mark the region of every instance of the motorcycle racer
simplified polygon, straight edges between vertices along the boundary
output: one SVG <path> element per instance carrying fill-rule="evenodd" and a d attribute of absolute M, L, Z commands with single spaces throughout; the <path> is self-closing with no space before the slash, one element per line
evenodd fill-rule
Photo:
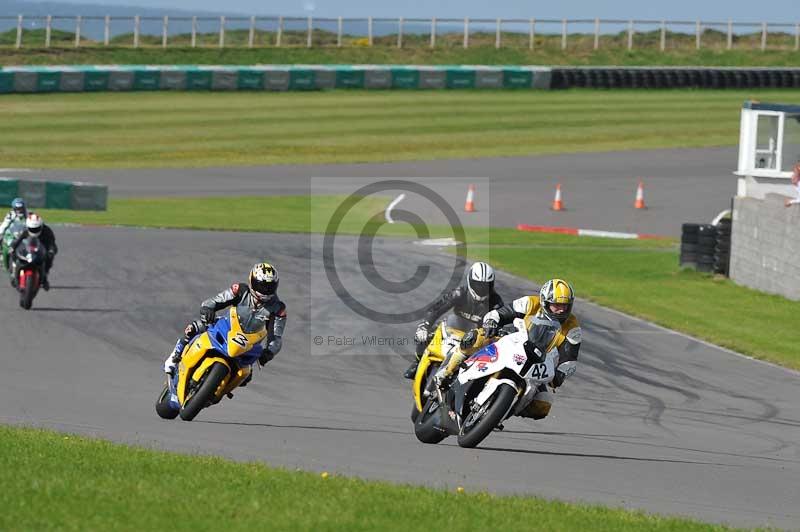
<path fill-rule="evenodd" d="M 470 268 L 465 283 L 442 296 L 429 307 L 426 317 L 418 326 L 415 335 L 416 350 L 415 355 L 415 360 L 404 373 L 404 377 L 408 379 L 414 379 L 419 362 L 429 342 L 433 324 L 448 310 L 453 309 L 453 315 L 448 320 L 448 326 L 461 331 L 466 331 L 480 325 L 483 316 L 489 311 L 503 306 L 503 301 L 501 297 L 494 289 L 495 273 L 492 267 L 484 262 L 476 262 Z"/>
<path fill-rule="evenodd" d="M 9 247 L 11 257 L 21 242 L 30 236 L 37 237 L 39 241 L 45 249 L 45 261 L 42 266 L 41 277 L 41 284 L 43 289 L 47 291 L 50 287 L 48 277 L 49 272 L 53 264 L 54 258 L 58 251 L 54 234 L 51 228 L 43 222 L 43 220 L 38 214 L 31 212 L 28 216 L 25 222 L 25 228 L 12 242 Z M 16 283 L 15 269 L 12 273 L 12 283 Z"/>
<path fill-rule="evenodd" d="M 235 283 L 229 288 L 211 298 L 204 300 L 201 304 L 201 319 L 193 321 L 186 326 L 183 337 L 179 338 L 173 351 L 169 353 L 164 365 L 165 373 L 172 375 L 181 359 L 183 351 L 191 339 L 207 330 L 209 323 L 213 322 L 216 312 L 234 305 L 241 320 L 259 320 L 265 322 L 268 333 L 264 340 L 266 344 L 263 352 L 259 359 L 259 364 L 263 366 L 273 358 L 281 349 L 286 320 L 286 305 L 278 298 L 277 291 L 279 280 L 277 270 L 269 263 L 263 262 L 254 265 L 250 272 L 248 283 Z M 248 377 L 240 386 L 245 386 L 252 377 Z"/>
<path fill-rule="evenodd" d="M 12 200 L 11 205 L 11 209 L 4 217 L 2 223 L 0 223 L 0 240 L 5 240 L 6 233 L 15 222 L 24 223 L 28 214 L 26 204 L 23 198 L 17 197 Z M 9 254 L 4 252 L 4 256 L 3 257 L 5 270 L 9 270 Z"/>
<path fill-rule="evenodd" d="M 530 333 L 537 319 L 558 322 L 563 335 L 557 347 L 559 354 L 557 371 L 550 384 L 554 389 L 560 387 L 563 383 L 574 371 L 565 372 L 560 369 L 566 362 L 577 361 L 582 339 L 582 334 L 578 319 L 572 312 L 574 301 L 574 291 L 568 283 L 561 279 L 552 279 L 543 284 L 538 295 L 525 296 L 515 300 L 511 304 L 489 312 L 483 317 L 482 328 L 469 331 L 462 339 L 459 349 L 455 350 L 448 364 L 437 372 L 436 379 L 440 388 L 447 388 L 460 364 L 470 355 L 491 341 L 500 327 L 512 323 L 515 318 L 523 318 Z M 520 406 L 514 413 L 523 417 L 542 419 L 548 415 L 554 398 L 545 385 L 541 385 L 537 388 L 526 390 L 525 397 L 519 402 Z"/>

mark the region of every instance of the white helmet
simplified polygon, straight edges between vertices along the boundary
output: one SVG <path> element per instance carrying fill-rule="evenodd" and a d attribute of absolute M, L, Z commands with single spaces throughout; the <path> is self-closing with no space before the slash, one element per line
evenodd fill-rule
<path fill-rule="evenodd" d="M 495 274 L 493 268 L 488 264 L 484 262 L 476 262 L 471 266 L 468 277 L 467 283 L 470 294 L 475 300 L 484 301 L 490 296 L 493 291 L 495 278 Z"/>
<path fill-rule="evenodd" d="M 34 213 L 30 213 L 26 220 L 26 227 L 29 234 L 37 237 L 41 235 L 43 226 L 43 220 L 38 214 Z"/>

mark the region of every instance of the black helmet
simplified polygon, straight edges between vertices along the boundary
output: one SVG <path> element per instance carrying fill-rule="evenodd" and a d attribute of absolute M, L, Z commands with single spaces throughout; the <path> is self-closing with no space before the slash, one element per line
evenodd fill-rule
<path fill-rule="evenodd" d="M 250 272 L 249 283 L 251 289 L 255 297 L 260 300 L 267 300 L 275 294 L 278 287 L 279 281 L 277 270 L 270 264 L 266 262 L 255 264 Z"/>

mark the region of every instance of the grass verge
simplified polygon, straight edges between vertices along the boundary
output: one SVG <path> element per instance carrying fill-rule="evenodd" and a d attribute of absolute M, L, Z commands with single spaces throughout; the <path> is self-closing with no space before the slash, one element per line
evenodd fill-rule
<path fill-rule="evenodd" d="M 464 91 L 338 91 L 307 93 L 199 93 L 187 92 L 3 95 L 0 104 L 3 126 L 0 130 L 0 159 L 6 167 L 61 168 L 134 168 L 365 162 L 531 155 L 535 154 L 734 145 L 738 142 L 740 107 L 747 98 L 800 104 L 798 92 L 755 90 L 744 91 L 674 90 Z"/>
<path fill-rule="evenodd" d="M 284 34 L 284 42 L 290 45 L 279 48 L 268 45 L 275 42 L 275 36 L 256 35 L 256 48 L 247 49 L 248 32 L 226 31 L 226 49 L 218 48 L 218 34 L 198 35 L 199 48 L 190 48 L 190 35 L 170 38 L 168 49 L 161 48 L 161 37 L 142 36 L 140 49 L 132 48 L 132 35 L 119 37 L 106 48 L 83 39 L 81 48 L 74 48 L 74 34 L 70 32 L 55 32 L 51 37 L 53 48 L 44 48 L 44 30 L 23 31 L 23 49 L 15 50 L 16 30 L 0 33 L 0 65 L 102 64 L 397 64 L 574 65 L 669 66 L 673 65 L 710 66 L 796 66 L 796 53 L 793 49 L 793 36 L 770 34 L 770 49 L 761 52 L 759 34 L 749 39 L 737 37 L 734 50 L 726 50 L 725 36 L 715 40 L 703 39 L 703 50 L 695 50 L 694 35 L 679 42 L 669 35 L 670 46 L 666 53 L 659 51 L 658 36 L 648 39 L 638 34 L 634 50 L 628 51 L 626 35 L 614 40 L 606 36 L 601 37 L 600 50 L 593 50 L 593 36 L 571 36 L 568 50 L 561 50 L 560 36 L 538 35 L 535 50 L 529 50 L 527 35 L 507 34 L 503 36 L 503 48 L 495 49 L 495 33 L 472 36 L 470 48 L 462 48 L 462 36 L 453 34 L 438 36 L 438 48 L 430 49 L 428 38 L 406 34 L 404 48 L 396 49 L 396 36 L 378 37 L 374 47 L 364 46 L 366 39 L 343 43 L 345 47 L 337 48 L 335 34 L 326 43 L 315 38 L 315 48 L 306 48 L 306 36 Z"/>
<path fill-rule="evenodd" d="M 0 514 L 0 529 L 8 531 L 42 529 L 91 530 L 155 530 L 167 527 L 179 530 L 205 530 L 221 522 L 226 530 L 400 530 L 417 529 L 425 522 L 438 529 L 475 530 L 529 530 L 532 522 L 547 530 L 660 531 L 724 530 L 725 528 L 682 519 L 660 517 L 605 507 L 552 502 L 530 497 L 498 497 L 481 493 L 473 494 L 398 485 L 275 469 L 259 464 L 236 463 L 219 458 L 190 456 L 154 451 L 46 431 L 0 426 L 0 467 L 4 471 L 0 485 L 4 495 L 3 510 Z"/>
<path fill-rule="evenodd" d="M 800 330 L 793 325 L 800 303 L 735 285 L 730 280 L 679 269 L 676 240 L 620 240 L 522 232 L 505 228 L 467 228 L 466 232 L 469 251 L 473 257 L 486 259 L 506 271 L 537 281 L 562 276 L 572 282 L 579 296 L 757 358 L 800 369 L 800 355 L 795 347 L 800 344 Z M 48 222 L 65 222 L 202 229 L 289 232 L 325 232 L 324 223 L 343 200 L 337 196 L 289 196 L 264 198 L 235 198 L 237 213 L 233 217 L 228 208 L 231 198 L 111 199 L 108 212 L 41 211 Z M 386 200 L 370 196 L 342 220 L 339 233 L 358 234 L 373 215 L 382 212 Z M 406 224 L 383 225 L 376 234 L 382 236 L 414 237 L 415 233 Z M 758 309 L 759 322 L 770 326 L 741 326 L 753 309 Z M 450 228 L 430 227 L 432 237 L 452 237 Z M 267 200 L 272 214 L 267 225 L 262 214 Z M 310 212 L 312 206 L 315 210 L 312 226 Z M 508 299 L 522 294 L 508 294 Z"/>

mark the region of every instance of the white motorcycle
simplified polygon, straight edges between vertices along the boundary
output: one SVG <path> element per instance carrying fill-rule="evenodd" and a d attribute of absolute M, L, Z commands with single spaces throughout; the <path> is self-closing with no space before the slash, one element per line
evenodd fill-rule
<path fill-rule="evenodd" d="M 431 394 L 415 421 L 415 434 L 422 443 L 437 443 L 450 435 L 456 435 L 459 446 L 471 448 L 479 444 L 506 419 L 523 410 L 532 399 L 533 392 L 539 385 L 550 383 L 556 374 L 556 368 L 568 377 L 576 371 L 576 361 L 570 361 L 559 365 L 559 355 L 557 347 L 563 340 L 560 323 L 534 316 L 530 332 L 521 318 L 514 321 L 515 331 L 480 349 L 462 363 L 461 368 L 448 391 Z"/>

